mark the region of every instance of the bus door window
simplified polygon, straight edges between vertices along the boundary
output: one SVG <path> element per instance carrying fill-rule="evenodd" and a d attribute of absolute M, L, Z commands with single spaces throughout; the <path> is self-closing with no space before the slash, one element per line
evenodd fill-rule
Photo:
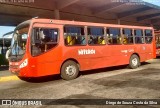
<path fill-rule="evenodd" d="M 87 35 L 88 33 L 88 44 L 92 45 L 101 44 L 99 45 L 104 45 L 106 43 L 105 40 L 104 32 L 104 28 L 100 27 L 88 27 L 87 31 L 88 31 Z"/>
<path fill-rule="evenodd" d="M 32 55 L 35 56 L 45 52 L 55 47 L 58 43 L 58 29 L 46 28 L 35 28 L 33 29 L 32 40 Z"/>
<path fill-rule="evenodd" d="M 135 39 L 135 43 L 138 44 L 144 43 L 143 31 L 139 29 L 137 29 L 134 31 Z"/>
<path fill-rule="evenodd" d="M 64 37 L 65 45 L 69 46 L 76 45 L 85 45 L 86 43 L 86 39 L 84 33 L 84 27 L 74 26 L 65 26 L 64 29 Z"/>
<path fill-rule="evenodd" d="M 153 39 L 152 30 L 145 30 L 145 42 L 147 43 L 151 43 Z"/>
<path fill-rule="evenodd" d="M 109 34 L 108 37 L 108 44 L 121 44 L 122 43 L 122 39 L 120 33 L 120 29 L 118 28 L 108 28 L 107 30 L 107 34 Z"/>
<path fill-rule="evenodd" d="M 132 29 L 125 28 L 124 30 L 123 28 L 123 44 L 133 44 L 133 40 Z"/>

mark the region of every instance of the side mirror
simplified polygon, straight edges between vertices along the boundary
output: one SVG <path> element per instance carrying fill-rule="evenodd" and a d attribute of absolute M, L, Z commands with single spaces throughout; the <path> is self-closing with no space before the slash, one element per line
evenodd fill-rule
<path fill-rule="evenodd" d="M 8 61 L 11 51 L 11 49 L 8 49 L 5 56 Z"/>

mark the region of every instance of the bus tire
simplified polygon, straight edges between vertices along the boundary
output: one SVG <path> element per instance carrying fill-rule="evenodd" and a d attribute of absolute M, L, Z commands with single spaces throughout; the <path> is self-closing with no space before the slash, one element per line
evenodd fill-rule
<path fill-rule="evenodd" d="M 129 68 L 134 69 L 139 67 L 140 63 L 140 58 L 135 54 L 133 54 L 130 58 L 129 64 Z"/>
<path fill-rule="evenodd" d="M 66 61 L 62 66 L 61 69 L 61 75 L 62 79 L 66 80 L 70 80 L 74 79 L 78 76 L 79 72 L 79 69 L 77 63 L 73 61 L 69 60 L 70 61 Z"/>

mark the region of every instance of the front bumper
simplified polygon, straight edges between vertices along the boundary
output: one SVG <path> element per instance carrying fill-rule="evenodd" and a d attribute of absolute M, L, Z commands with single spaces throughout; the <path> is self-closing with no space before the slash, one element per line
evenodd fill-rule
<path fill-rule="evenodd" d="M 12 71 L 10 72 L 16 75 L 19 76 L 20 72 L 19 65 L 9 65 L 9 71 Z"/>

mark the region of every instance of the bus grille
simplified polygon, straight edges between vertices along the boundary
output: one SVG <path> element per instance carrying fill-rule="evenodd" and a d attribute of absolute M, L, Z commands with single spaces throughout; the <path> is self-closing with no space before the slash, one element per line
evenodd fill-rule
<path fill-rule="evenodd" d="M 18 69 L 19 65 L 10 65 L 10 67 L 9 65 L 10 69 Z"/>

